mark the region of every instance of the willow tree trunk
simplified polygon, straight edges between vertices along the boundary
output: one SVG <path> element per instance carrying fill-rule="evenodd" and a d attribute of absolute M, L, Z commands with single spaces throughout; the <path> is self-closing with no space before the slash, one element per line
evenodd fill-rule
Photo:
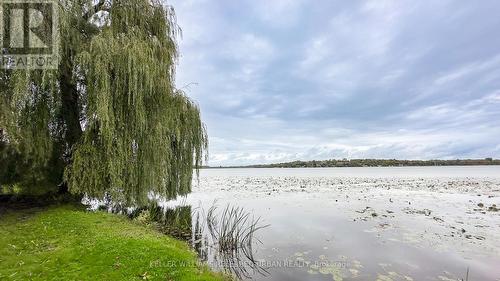
<path fill-rule="evenodd" d="M 69 147 L 69 158 L 71 155 L 71 151 L 82 135 L 82 129 L 80 121 L 80 114 L 79 97 L 76 84 L 73 80 L 71 60 L 67 55 L 62 57 L 62 62 L 59 68 L 60 78 L 59 78 L 61 90 L 61 97 L 62 103 L 61 114 L 62 120 L 66 126 L 64 136 L 65 142 Z"/>

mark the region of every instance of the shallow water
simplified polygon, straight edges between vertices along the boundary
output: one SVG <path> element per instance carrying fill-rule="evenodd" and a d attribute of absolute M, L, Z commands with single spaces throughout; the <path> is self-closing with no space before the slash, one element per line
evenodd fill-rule
<path fill-rule="evenodd" d="M 206 169 L 201 171 L 200 178 L 193 188 L 193 192 L 187 197 L 164 205 L 191 205 L 193 209 L 206 210 L 215 202 L 222 207 L 228 204 L 243 207 L 270 226 L 259 231 L 257 236 L 261 242 L 254 245 L 254 257 L 262 271 L 258 272 L 249 271 L 248 277 L 257 280 L 458 280 L 465 279 L 468 270 L 470 280 L 500 280 L 500 213 L 493 206 L 500 206 L 500 167 L 489 166 L 481 167 L 470 167 L 328 168 L 264 169 Z M 216 251 L 208 249 L 205 259 L 214 269 L 224 270 Z"/>

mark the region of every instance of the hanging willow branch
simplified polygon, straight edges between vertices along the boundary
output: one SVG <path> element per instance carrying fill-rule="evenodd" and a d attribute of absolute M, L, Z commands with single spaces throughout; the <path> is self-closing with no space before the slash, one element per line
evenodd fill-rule
<path fill-rule="evenodd" d="M 57 160 L 64 163 L 64 180 L 71 192 L 85 194 L 94 197 L 110 196 L 112 200 L 126 204 L 142 205 L 146 203 L 149 194 L 161 195 L 169 199 L 190 192 L 193 169 L 197 169 L 202 163 L 203 154 L 207 147 L 206 131 L 200 119 L 199 107 L 181 91 L 175 88 L 175 67 L 178 59 L 177 36 L 179 32 L 173 9 L 164 6 L 159 0 L 115 0 L 111 1 L 61 1 L 61 65 L 58 71 L 14 71 L 8 79 L 9 93 L 0 105 L 6 113 L 0 115 L 0 127 L 4 128 L 12 141 L 24 155 L 36 155 L 41 160 L 39 166 L 45 166 L 56 155 Z M 87 20 L 97 14 L 100 10 L 109 12 L 109 24 L 95 25 Z"/>

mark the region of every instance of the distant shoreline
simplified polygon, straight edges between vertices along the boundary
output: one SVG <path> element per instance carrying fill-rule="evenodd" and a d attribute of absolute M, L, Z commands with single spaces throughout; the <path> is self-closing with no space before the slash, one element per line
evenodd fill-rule
<path fill-rule="evenodd" d="M 252 165 L 230 166 L 204 166 L 200 168 L 205 169 L 232 168 L 324 168 L 347 167 L 418 167 L 441 166 L 493 166 L 500 165 L 500 159 L 484 158 L 486 159 L 467 159 L 445 160 L 408 160 L 386 159 L 349 159 L 337 160 L 333 159 L 327 160 L 297 161 L 281 163 Z"/>

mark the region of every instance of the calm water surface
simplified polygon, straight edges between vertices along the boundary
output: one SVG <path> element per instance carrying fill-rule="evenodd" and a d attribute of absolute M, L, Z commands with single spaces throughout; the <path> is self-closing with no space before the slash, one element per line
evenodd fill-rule
<path fill-rule="evenodd" d="M 242 278 L 258 280 L 460 280 L 465 278 L 469 269 L 469 280 L 500 280 L 500 212 L 495 210 L 495 206 L 500 206 L 500 167 L 490 166 L 470 167 L 327 168 L 263 169 L 202 169 L 199 181 L 195 183 L 192 194 L 175 202 L 166 202 L 167 206 L 182 205 L 191 206 L 193 210 L 206 210 L 215 203 L 221 209 L 229 204 L 243 207 L 255 217 L 261 217 L 262 223 L 270 226 L 259 231 L 256 235 L 262 243 L 255 243 L 253 249 L 255 261 L 261 270 L 256 271 L 250 266 Z M 208 249 L 204 254 L 204 259 L 216 270 L 227 270 L 216 250 Z M 243 257 L 238 265 L 244 266 L 246 261 Z"/>

